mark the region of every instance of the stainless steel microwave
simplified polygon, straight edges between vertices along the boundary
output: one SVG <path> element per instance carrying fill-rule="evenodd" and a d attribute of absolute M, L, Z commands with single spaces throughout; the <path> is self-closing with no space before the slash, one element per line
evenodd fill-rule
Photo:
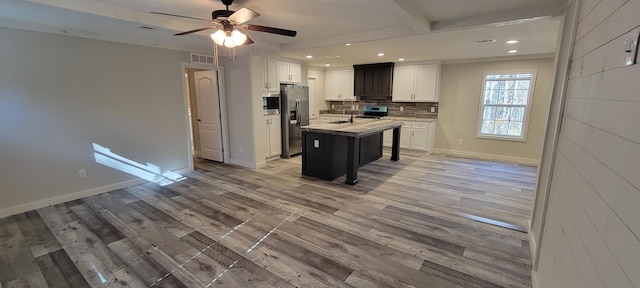
<path fill-rule="evenodd" d="M 263 96 L 263 110 L 266 111 L 278 111 L 279 113 L 280 105 L 280 95 L 278 94 L 269 94 L 269 96 Z M 277 112 L 274 114 L 278 114 Z"/>

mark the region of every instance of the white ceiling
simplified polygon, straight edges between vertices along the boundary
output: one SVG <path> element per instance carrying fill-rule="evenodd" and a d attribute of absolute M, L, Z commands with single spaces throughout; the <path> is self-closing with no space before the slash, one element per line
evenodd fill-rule
<path fill-rule="evenodd" d="M 556 41 L 564 0 L 295 0 L 236 0 L 230 9 L 235 10 L 245 7 L 262 14 L 248 23 L 295 30 L 299 34 L 294 38 L 252 31 L 246 32 L 256 43 L 246 47 L 239 52 L 255 51 L 274 54 L 303 61 L 320 67 L 330 63 L 332 67 L 374 62 L 396 62 L 402 57 L 409 61 L 433 61 L 548 54 L 555 52 Z M 225 9 L 219 0 L 30 0 L 5 0 L 0 6 L 0 26 L 54 33 L 97 39 L 211 54 L 213 45 L 206 31 L 186 36 L 172 36 L 175 33 L 207 26 L 205 22 L 159 15 L 148 13 L 154 11 L 210 19 L 212 10 Z M 494 38 L 497 42 L 480 44 L 475 41 Z M 503 42 L 513 39 L 520 40 L 518 44 L 508 45 Z M 156 30 L 139 29 L 139 26 L 150 26 Z M 511 49 L 519 50 L 514 54 L 506 54 Z M 386 53 L 384 57 L 377 57 L 378 52 Z M 312 55 L 313 59 L 306 59 L 305 55 Z M 336 55 L 340 58 L 326 58 Z"/>

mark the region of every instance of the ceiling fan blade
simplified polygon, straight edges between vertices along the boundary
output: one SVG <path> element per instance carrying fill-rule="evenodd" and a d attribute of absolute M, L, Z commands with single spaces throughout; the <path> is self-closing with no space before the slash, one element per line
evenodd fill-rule
<path fill-rule="evenodd" d="M 247 36 L 247 38 L 245 42 L 242 46 L 249 45 L 255 43 L 251 38 Z"/>
<path fill-rule="evenodd" d="M 175 17 L 185 18 L 190 19 L 204 21 L 210 23 L 214 23 L 214 21 L 207 19 L 193 17 L 180 15 L 173 14 L 161 12 L 151 12 L 149 13 L 160 15 L 170 16 Z"/>
<path fill-rule="evenodd" d="M 205 27 L 196 29 L 183 32 L 174 34 L 176 36 L 180 36 L 194 33 L 206 30 L 218 28 L 217 26 L 207 26 L 209 27 Z"/>
<path fill-rule="evenodd" d="M 246 25 L 242 28 L 249 30 L 263 32 L 281 35 L 285 36 L 294 37 L 298 34 L 297 33 L 296 31 L 278 28 L 264 26 L 256 25 Z"/>
<path fill-rule="evenodd" d="M 250 9 L 245 8 L 241 8 L 241 9 L 229 16 L 228 19 L 232 22 L 237 25 L 242 24 L 250 20 L 259 16 L 260 16 L 260 14 Z"/>

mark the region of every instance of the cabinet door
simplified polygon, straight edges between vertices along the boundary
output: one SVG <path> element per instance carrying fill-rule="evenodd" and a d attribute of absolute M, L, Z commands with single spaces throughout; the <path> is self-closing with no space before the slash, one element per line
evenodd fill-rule
<path fill-rule="evenodd" d="M 289 70 L 290 78 L 289 82 L 293 83 L 300 84 L 302 81 L 301 77 L 302 73 L 301 65 L 297 63 L 289 63 Z"/>
<path fill-rule="evenodd" d="M 427 150 L 429 153 L 433 153 L 434 149 L 435 142 L 436 126 L 436 122 L 429 122 L 428 128 L 427 143 Z"/>
<path fill-rule="evenodd" d="M 383 133 L 383 146 L 388 147 L 392 147 L 393 141 L 393 129 L 389 129 L 391 130 L 385 130 Z M 402 134 L 402 131 L 401 132 Z"/>
<path fill-rule="evenodd" d="M 411 149 L 418 150 L 427 151 L 428 130 L 424 129 L 412 129 L 411 142 Z"/>
<path fill-rule="evenodd" d="M 281 134 L 280 115 L 272 115 L 271 118 L 269 130 L 270 134 L 269 141 L 270 139 L 270 144 L 271 156 L 277 156 L 282 154 L 281 138 Z"/>
<path fill-rule="evenodd" d="M 265 156 L 266 158 L 270 157 L 271 153 L 270 148 L 271 144 L 270 137 L 270 126 L 269 121 L 270 123 L 270 117 L 265 115 L 264 120 L 265 142 Z"/>
<path fill-rule="evenodd" d="M 381 78 L 379 91 L 377 91 L 377 94 L 381 96 L 389 96 L 391 92 L 392 94 L 393 71 L 393 67 L 389 66 L 385 66 L 385 67 L 378 68 Z"/>
<path fill-rule="evenodd" d="M 340 70 L 330 70 L 325 72 L 325 100 L 341 100 L 340 95 Z"/>
<path fill-rule="evenodd" d="M 278 78 L 279 82 L 288 83 L 290 83 L 290 79 L 289 64 L 288 62 L 277 61 L 278 71 Z"/>
<path fill-rule="evenodd" d="M 414 101 L 419 102 L 434 102 L 438 101 L 437 96 L 438 80 L 439 72 L 438 65 L 434 64 L 435 65 L 416 65 L 416 83 L 415 96 Z"/>
<path fill-rule="evenodd" d="M 268 92 L 273 93 L 279 93 L 280 88 L 278 80 L 278 61 L 270 59 L 267 59 L 266 68 L 265 75 L 266 73 L 266 86 Z"/>
<path fill-rule="evenodd" d="M 404 125 L 403 125 L 401 129 L 400 142 L 400 148 L 404 148 L 409 149 L 411 148 L 411 129 L 409 124 L 408 123 Z"/>
<path fill-rule="evenodd" d="M 340 99 L 343 100 L 348 98 L 354 100 L 354 70 L 352 69 L 349 69 L 345 70 L 340 70 Z"/>
<path fill-rule="evenodd" d="M 393 81 L 392 102 L 413 102 L 413 96 L 415 92 L 415 66 L 396 66 L 394 69 Z"/>
<path fill-rule="evenodd" d="M 359 66 L 361 67 L 354 67 L 354 95 L 361 96 L 369 95 L 367 90 L 368 86 L 366 82 L 365 84 L 365 79 L 367 79 L 367 68 L 363 67 Z"/>

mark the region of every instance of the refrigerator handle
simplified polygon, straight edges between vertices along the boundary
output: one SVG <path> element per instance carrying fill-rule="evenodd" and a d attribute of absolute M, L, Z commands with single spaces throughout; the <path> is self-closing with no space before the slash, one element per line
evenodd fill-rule
<path fill-rule="evenodd" d="M 302 104 L 300 103 L 300 99 L 296 99 L 296 119 L 298 123 L 298 126 L 302 126 L 302 115 L 300 115 L 300 109 Z"/>

